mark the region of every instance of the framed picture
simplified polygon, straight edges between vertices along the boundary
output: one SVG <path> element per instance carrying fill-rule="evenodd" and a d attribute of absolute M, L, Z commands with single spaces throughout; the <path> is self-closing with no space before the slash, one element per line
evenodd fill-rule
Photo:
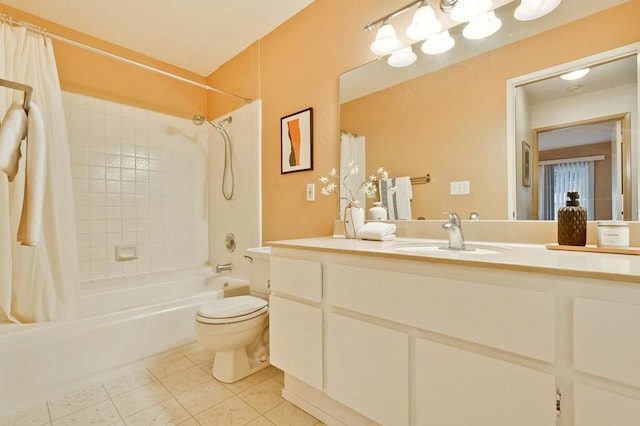
<path fill-rule="evenodd" d="M 530 187 L 531 183 L 531 147 L 527 142 L 523 140 L 522 143 L 522 183 L 524 187 Z"/>
<path fill-rule="evenodd" d="M 312 107 L 281 118 L 281 174 L 313 169 L 312 118 Z"/>

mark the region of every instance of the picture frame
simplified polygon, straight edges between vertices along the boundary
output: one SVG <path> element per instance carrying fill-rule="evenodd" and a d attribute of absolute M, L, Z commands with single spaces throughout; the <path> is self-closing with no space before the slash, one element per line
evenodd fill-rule
<path fill-rule="evenodd" d="M 309 170 L 313 170 L 313 111 L 311 107 L 305 109 L 281 118 L 281 174 Z"/>
<path fill-rule="evenodd" d="M 523 140 L 522 143 L 522 183 L 524 187 L 531 187 L 531 147 L 527 142 Z"/>

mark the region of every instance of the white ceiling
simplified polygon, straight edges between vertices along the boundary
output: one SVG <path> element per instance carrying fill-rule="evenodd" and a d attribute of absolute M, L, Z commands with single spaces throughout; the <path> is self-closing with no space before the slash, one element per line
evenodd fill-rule
<path fill-rule="evenodd" d="M 285 21 L 310 4 L 312 0 L 109 0 L 0 0 L 5 4 L 59 24 L 205 76 L 209 74 L 257 40 L 263 37 Z"/>

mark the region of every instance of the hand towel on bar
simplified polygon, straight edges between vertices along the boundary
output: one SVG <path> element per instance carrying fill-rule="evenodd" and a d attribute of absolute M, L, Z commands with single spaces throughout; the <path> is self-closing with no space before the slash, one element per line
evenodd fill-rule
<path fill-rule="evenodd" d="M 408 175 L 404 177 L 398 177 L 380 180 L 380 188 L 381 200 L 388 210 L 390 220 L 411 220 L 411 206 L 410 202 L 413 196 L 410 178 Z"/>
<path fill-rule="evenodd" d="M 387 241 L 394 240 L 395 238 L 396 225 L 382 222 L 367 222 L 358 232 L 359 238 L 366 240 Z"/>
<path fill-rule="evenodd" d="M 20 144 L 27 134 L 27 115 L 24 110 L 21 102 L 14 102 L 7 111 L 3 120 L 0 126 L 0 171 L 4 172 L 8 177 L 9 182 L 12 182 L 17 174 L 19 161 L 21 156 L 20 148 Z"/>
<path fill-rule="evenodd" d="M 31 102 L 28 114 L 28 126 L 26 154 L 25 185 L 22 211 L 18 231 L 18 240 L 22 245 L 33 246 L 38 244 L 42 226 L 43 207 L 46 182 L 46 147 L 44 121 L 38 106 Z"/>

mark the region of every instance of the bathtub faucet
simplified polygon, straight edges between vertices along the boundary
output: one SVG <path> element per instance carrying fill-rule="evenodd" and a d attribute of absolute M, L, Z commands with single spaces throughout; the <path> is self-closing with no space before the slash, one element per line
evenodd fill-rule
<path fill-rule="evenodd" d="M 216 273 L 220 273 L 226 271 L 231 271 L 232 269 L 232 265 L 231 263 L 228 263 L 224 264 L 220 264 L 216 265 Z"/>

